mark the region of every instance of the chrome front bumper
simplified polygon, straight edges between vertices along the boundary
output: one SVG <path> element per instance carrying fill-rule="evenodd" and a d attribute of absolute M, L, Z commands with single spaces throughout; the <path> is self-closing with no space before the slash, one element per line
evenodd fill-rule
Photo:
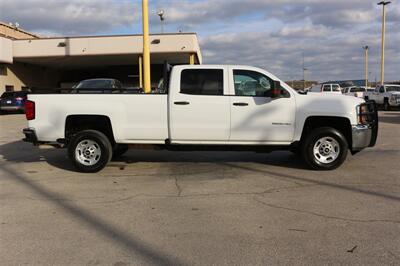
<path fill-rule="evenodd" d="M 355 151 L 361 150 L 365 148 L 369 147 L 372 139 L 372 128 L 368 125 L 355 125 L 357 126 L 352 126 L 352 150 Z"/>
<path fill-rule="evenodd" d="M 394 98 L 396 99 L 390 98 L 389 100 L 389 104 L 394 107 L 399 107 L 400 105 L 400 98 Z"/>
<path fill-rule="evenodd" d="M 367 110 L 357 115 L 361 116 L 366 119 L 367 123 L 366 124 L 352 125 L 352 152 L 356 152 L 368 147 L 372 147 L 376 144 L 379 126 L 379 121 L 377 108 L 376 103 L 371 101 L 367 101 L 367 102 L 363 104 Z"/>

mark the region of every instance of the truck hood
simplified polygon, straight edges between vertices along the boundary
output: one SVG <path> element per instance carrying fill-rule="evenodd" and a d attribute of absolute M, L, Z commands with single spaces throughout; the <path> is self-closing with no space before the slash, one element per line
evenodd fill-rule
<path fill-rule="evenodd" d="M 298 112 L 302 113 L 306 116 L 332 116 L 345 117 L 349 118 L 351 123 L 356 123 L 357 117 L 356 111 L 356 107 L 365 101 L 364 99 L 356 97 L 352 97 L 340 94 L 311 93 L 306 95 L 298 95 L 296 102 Z"/>
<path fill-rule="evenodd" d="M 310 93 L 305 96 L 309 98 L 309 100 L 314 102 L 314 101 L 323 103 L 327 103 L 328 102 L 330 103 L 343 104 L 356 106 L 366 101 L 360 98 L 349 96 L 350 95 L 337 94 L 331 93 L 333 94 L 323 93 Z"/>

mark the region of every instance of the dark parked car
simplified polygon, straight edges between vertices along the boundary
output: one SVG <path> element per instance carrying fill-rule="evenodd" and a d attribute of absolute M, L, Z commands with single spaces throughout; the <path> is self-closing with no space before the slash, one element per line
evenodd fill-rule
<path fill-rule="evenodd" d="M 96 79 L 90 79 L 84 80 L 75 85 L 70 92 L 75 93 L 79 93 L 83 94 L 88 93 L 88 94 L 95 93 L 119 93 L 138 94 L 143 93 L 143 89 L 136 87 L 124 87 L 120 81 L 116 79 L 102 78 Z"/>
<path fill-rule="evenodd" d="M 74 92 L 85 93 L 97 93 L 107 91 L 111 92 L 117 90 L 121 90 L 122 86 L 121 82 L 115 79 L 112 79 L 101 78 L 97 79 L 92 79 L 84 80 L 80 82 L 75 86 L 73 87 L 74 91 Z"/>
<path fill-rule="evenodd" d="M 0 100 L 0 111 L 1 113 L 10 112 L 19 112 L 23 113 L 25 110 L 25 102 L 27 98 L 27 92 L 23 91 L 18 91 L 14 92 L 5 92 L 1 95 Z"/>

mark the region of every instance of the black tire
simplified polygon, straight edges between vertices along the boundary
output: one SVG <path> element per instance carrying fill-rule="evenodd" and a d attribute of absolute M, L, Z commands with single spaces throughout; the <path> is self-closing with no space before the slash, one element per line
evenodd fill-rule
<path fill-rule="evenodd" d="M 126 144 L 116 144 L 113 149 L 113 154 L 112 158 L 115 159 L 121 156 L 127 152 L 129 148 L 130 147 Z"/>
<path fill-rule="evenodd" d="M 390 111 L 390 105 L 388 99 L 386 99 L 384 100 L 383 109 L 386 111 Z"/>
<path fill-rule="evenodd" d="M 302 156 L 302 151 L 301 147 L 294 147 L 290 149 L 290 153 L 291 152 L 296 156 Z"/>
<path fill-rule="evenodd" d="M 80 132 L 73 136 L 68 146 L 68 156 L 74 165 L 79 171 L 87 173 L 92 173 L 97 172 L 103 169 L 108 163 L 112 157 L 112 146 L 108 138 L 102 133 L 98 131 L 92 130 L 85 130 Z M 89 158 L 85 161 L 85 154 L 86 152 L 90 153 L 92 146 L 97 152 L 100 151 L 100 154 L 88 154 Z M 81 143 L 84 144 L 85 140 L 87 143 L 95 143 L 91 146 L 84 146 L 80 145 L 81 149 L 77 146 Z M 81 151 L 77 151 L 78 148 Z"/>
<path fill-rule="evenodd" d="M 318 170 L 332 170 L 338 168 L 345 160 L 347 156 L 348 150 L 348 144 L 346 139 L 341 132 L 333 128 L 327 127 L 323 127 L 315 129 L 306 136 L 302 146 L 302 154 L 304 159 L 311 169 Z M 319 148 L 316 154 L 313 152 L 316 145 L 318 149 L 319 144 Z M 321 162 L 326 158 L 328 159 L 324 162 Z M 325 157 L 324 155 L 323 152 L 327 152 Z M 325 139 L 327 141 L 320 141 Z"/>

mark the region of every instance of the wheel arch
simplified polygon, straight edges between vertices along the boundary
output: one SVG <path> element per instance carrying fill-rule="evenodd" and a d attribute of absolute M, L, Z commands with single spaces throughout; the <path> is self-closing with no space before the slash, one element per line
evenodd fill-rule
<path fill-rule="evenodd" d="M 72 136 L 78 132 L 84 130 L 96 130 L 102 133 L 107 136 L 111 144 L 115 145 L 114 131 L 112 125 L 111 120 L 108 116 L 102 115 L 70 115 L 66 117 L 65 126 L 65 130 L 64 134 L 66 142 L 68 143 Z"/>
<path fill-rule="evenodd" d="M 303 128 L 301 136 L 300 142 L 303 142 L 306 136 L 314 129 L 324 127 L 330 127 L 335 129 L 342 133 L 346 139 L 349 147 L 352 147 L 352 129 L 350 119 L 346 117 L 332 116 L 311 116 L 306 118 Z"/>

